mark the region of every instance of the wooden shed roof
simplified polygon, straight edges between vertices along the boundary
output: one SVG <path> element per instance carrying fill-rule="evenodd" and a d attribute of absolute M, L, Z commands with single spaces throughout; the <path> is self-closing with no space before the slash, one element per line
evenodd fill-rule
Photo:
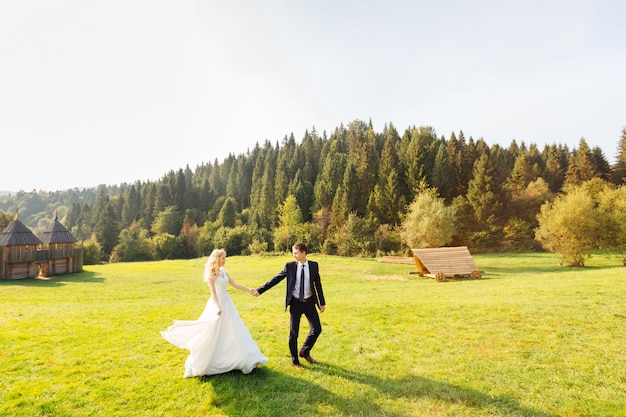
<path fill-rule="evenodd" d="M 55 243 L 73 243 L 77 241 L 77 240 L 56 218 L 48 227 L 39 237 L 40 241 L 46 244 Z"/>
<path fill-rule="evenodd" d="M 29 228 L 24 225 L 20 220 L 16 219 L 8 225 L 5 229 L 0 232 L 0 246 L 9 246 L 32 245 L 38 245 L 42 243 L 32 232 Z"/>

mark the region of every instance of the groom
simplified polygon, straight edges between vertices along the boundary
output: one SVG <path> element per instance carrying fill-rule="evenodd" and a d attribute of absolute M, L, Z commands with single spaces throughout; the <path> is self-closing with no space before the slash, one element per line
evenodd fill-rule
<path fill-rule="evenodd" d="M 294 368 L 299 370 L 303 369 L 298 357 L 304 358 L 310 363 L 316 363 L 315 359 L 309 355 L 322 330 L 320 319 L 316 307 L 323 313 L 325 309 L 325 301 L 317 262 L 307 260 L 307 254 L 308 250 L 306 244 L 299 242 L 292 247 L 292 251 L 295 261 L 286 263 L 284 269 L 262 286 L 253 291 L 253 295 L 258 296 L 276 285 L 285 278 L 287 278 L 285 309 L 290 306 L 290 322 L 289 345 L 291 356 L 291 364 Z M 310 330 L 299 352 L 297 350 L 300 322 L 303 313 L 309 322 Z"/>

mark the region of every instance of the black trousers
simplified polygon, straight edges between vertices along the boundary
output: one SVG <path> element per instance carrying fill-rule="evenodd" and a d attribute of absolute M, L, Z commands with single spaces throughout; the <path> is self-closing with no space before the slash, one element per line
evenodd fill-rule
<path fill-rule="evenodd" d="M 303 302 L 293 298 L 290 303 L 290 322 L 289 345 L 292 363 L 299 363 L 298 348 L 297 350 L 300 323 L 303 313 L 308 321 L 310 326 L 310 330 L 300 350 L 305 354 L 309 354 L 322 330 L 320 319 L 317 311 L 315 302 L 311 299 L 311 301 Z"/>

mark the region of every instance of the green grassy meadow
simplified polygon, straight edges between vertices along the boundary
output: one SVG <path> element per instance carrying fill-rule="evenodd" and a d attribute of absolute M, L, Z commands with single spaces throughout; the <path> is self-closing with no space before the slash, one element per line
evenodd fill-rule
<path fill-rule="evenodd" d="M 287 343 L 289 314 L 283 310 L 284 283 L 257 298 L 231 288 L 231 295 L 259 348 L 271 361 L 248 376 L 237 372 L 202 378 L 182 379 L 187 351 L 172 346 L 159 335 L 175 319 L 195 319 L 202 312 L 210 291 L 202 281 L 204 259 L 85 266 L 84 272 L 34 280 L 0 281 L 0 416 L 386 416 L 524 416 L 531 417 L 626 416 L 626 270 L 620 260 L 594 256 L 583 269 L 561 268 L 552 254 L 473 255 L 478 268 L 485 272 L 482 280 L 459 279 L 441 282 L 408 274 L 416 266 L 312 254 L 308 257 L 319 262 L 328 310 L 321 315 L 324 330 L 312 354 L 320 362 L 299 372 L 290 367 Z M 259 286 L 280 270 L 291 255 L 263 257 L 228 257 L 226 267 L 233 279 L 247 286 Z M 304 319 L 301 339 L 309 328 Z"/>

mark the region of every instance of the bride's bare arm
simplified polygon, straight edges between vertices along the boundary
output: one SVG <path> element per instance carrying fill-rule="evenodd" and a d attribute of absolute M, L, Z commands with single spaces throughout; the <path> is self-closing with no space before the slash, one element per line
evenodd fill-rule
<path fill-rule="evenodd" d="M 233 286 L 235 288 L 240 290 L 245 291 L 252 294 L 253 293 L 253 289 L 240 284 L 235 281 L 229 276 L 228 275 L 229 280 L 229 284 Z"/>

